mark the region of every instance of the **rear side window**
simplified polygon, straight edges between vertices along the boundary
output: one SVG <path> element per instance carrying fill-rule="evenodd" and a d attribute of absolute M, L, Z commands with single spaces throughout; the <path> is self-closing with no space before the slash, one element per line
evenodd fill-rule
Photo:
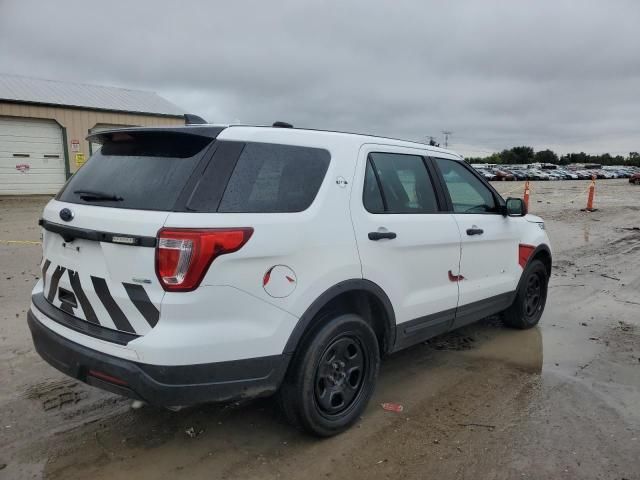
<path fill-rule="evenodd" d="M 92 156 L 86 164 L 75 173 L 58 196 L 59 200 L 66 202 L 129 209 L 152 210 L 172 210 L 179 196 L 206 148 L 214 139 L 181 133 L 160 132 L 147 132 L 115 133 L 105 140 L 102 148 Z"/>
<path fill-rule="evenodd" d="M 323 181 L 330 162 L 330 155 L 328 151 L 316 148 L 262 143 L 247 143 L 242 151 L 227 185 L 218 208 L 218 212 L 231 213 L 264 213 L 299 212 L 308 208 L 313 201 Z"/>
<path fill-rule="evenodd" d="M 393 214 L 412 213 L 434 213 L 438 211 L 437 199 L 429 173 L 421 156 L 389 153 L 371 153 L 368 158 L 363 197 L 364 206 L 370 213 L 389 213 Z"/>

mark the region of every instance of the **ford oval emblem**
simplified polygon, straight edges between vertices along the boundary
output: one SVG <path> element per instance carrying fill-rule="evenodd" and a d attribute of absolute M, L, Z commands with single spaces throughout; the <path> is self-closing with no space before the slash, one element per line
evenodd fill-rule
<path fill-rule="evenodd" d="M 63 208 L 59 213 L 60 218 L 64 221 L 68 222 L 72 220 L 74 218 L 74 214 L 71 210 L 67 208 Z"/>

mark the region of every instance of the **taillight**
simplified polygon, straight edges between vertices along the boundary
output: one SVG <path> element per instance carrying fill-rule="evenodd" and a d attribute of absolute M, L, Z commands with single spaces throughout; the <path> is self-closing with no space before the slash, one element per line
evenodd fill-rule
<path fill-rule="evenodd" d="M 162 287 L 167 291 L 192 291 L 198 287 L 213 260 L 221 255 L 237 251 L 250 239 L 254 229 L 248 228 L 194 229 L 178 229 L 168 228 L 160 230 L 156 250 L 156 273 Z"/>

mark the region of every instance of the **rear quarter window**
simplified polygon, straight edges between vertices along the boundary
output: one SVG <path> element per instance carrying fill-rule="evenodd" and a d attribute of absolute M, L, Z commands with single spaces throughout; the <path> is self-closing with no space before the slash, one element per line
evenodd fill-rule
<path fill-rule="evenodd" d="M 308 208 L 315 198 L 326 174 L 330 161 L 330 153 L 325 149 L 277 144 L 257 143 L 247 143 L 238 159 L 218 207 L 218 212 L 227 213 L 270 213 L 299 212 Z"/>

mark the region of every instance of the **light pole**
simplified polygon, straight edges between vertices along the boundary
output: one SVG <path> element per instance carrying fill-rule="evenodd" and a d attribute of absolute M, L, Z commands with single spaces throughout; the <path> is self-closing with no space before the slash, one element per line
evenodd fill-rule
<path fill-rule="evenodd" d="M 441 132 L 445 135 L 444 144 L 444 148 L 448 148 L 448 137 L 454 133 L 451 131 L 445 131 L 447 130 Z"/>

